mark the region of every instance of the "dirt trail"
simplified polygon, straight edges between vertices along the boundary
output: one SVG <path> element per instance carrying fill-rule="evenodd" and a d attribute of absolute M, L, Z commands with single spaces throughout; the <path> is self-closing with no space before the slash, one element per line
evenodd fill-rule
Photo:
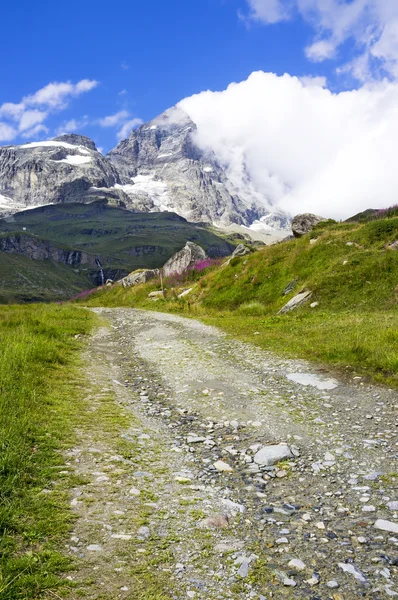
<path fill-rule="evenodd" d="M 152 599 L 303 598 L 342 600 L 362 597 L 378 599 L 398 596 L 398 468 L 398 395 L 395 391 L 363 384 L 360 378 L 345 384 L 303 361 L 281 359 L 252 346 L 229 339 L 222 332 L 192 320 L 159 313 L 127 309 L 95 309 L 111 325 L 92 336 L 85 359 L 92 388 L 90 402 L 93 420 L 79 431 L 79 443 L 67 459 L 80 479 L 73 491 L 72 504 L 78 518 L 68 552 L 78 557 L 79 570 L 69 577 L 79 586 L 79 597 L 100 598 Z M 252 459 L 261 446 L 287 442 L 295 456 L 273 467 L 258 466 Z M 218 471 L 213 465 L 221 460 L 231 468 L 231 472 Z M 388 521 L 387 531 L 375 527 L 376 520 Z"/>

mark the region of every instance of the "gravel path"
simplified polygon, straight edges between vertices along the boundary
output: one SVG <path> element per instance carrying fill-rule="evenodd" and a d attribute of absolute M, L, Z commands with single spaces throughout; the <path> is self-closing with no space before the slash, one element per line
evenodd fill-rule
<path fill-rule="evenodd" d="M 169 598 L 225 599 L 304 598 L 328 600 L 398 597 L 398 394 L 394 391 L 366 384 L 358 377 L 348 384 L 303 361 L 283 359 L 227 337 L 219 330 L 188 319 L 160 313 L 128 309 L 94 309 L 111 324 L 93 336 L 87 354 L 88 375 L 98 388 L 93 394 L 94 408 L 111 389 L 119 409 L 131 424 L 118 434 L 135 448 L 131 456 L 114 459 L 114 435 L 96 430 L 81 435 L 81 444 L 75 450 L 75 471 L 89 481 L 76 487 L 74 505 L 79 517 L 73 539 L 78 540 L 71 550 L 83 560 L 80 579 L 93 569 L 101 570 L 87 598 L 145 598 L 133 589 L 137 571 L 131 572 L 131 561 L 139 561 L 141 572 L 164 581 Z M 287 443 L 292 456 L 273 466 L 261 465 L 257 452 L 264 446 Z M 93 496 L 88 504 L 78 500 L 88 492 Z M 148 559 L 159 553 L 159 562 Z M 101 549 L 87 550 L 93 544 Z"/>

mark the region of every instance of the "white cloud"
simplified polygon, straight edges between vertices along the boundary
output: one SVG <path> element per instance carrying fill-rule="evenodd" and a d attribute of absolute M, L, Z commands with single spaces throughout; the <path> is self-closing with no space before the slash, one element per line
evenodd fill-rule
<path fill-rule="evenodd" d="M 99 119 L 98 123 L 102 127 L 114 127 L 120 124 L 125 122 L 130 117 L 130 113 L 126 110 L 122 110 L 112 115 Z"/>
<path fill-rule="evenodd" d="M 22 103 L 17 104 L 15 103 L 3 103 L 0 107 L 0 116 L 13 119 L 19 119 L 25 109 L 25 105 Z"/>
<path fill-rule="evenodd" d="M 75 84 L 68 82 L 54 82 L 50 83 L 33 94 L 24 98 L 22 103 L 28 106 L 38 106 L 43 105 L 55 109 L 62 109 L 67 106 L 71 98 L 76 97 L 82 94 L 89 91 L 98 86 L 98 81 L 85 79 Z"/>
<path fill-rule="evenodd" d="M 60 135 L 77 131 L 79 131 L 86 127 L 90 124 L 90 120 L 87 115 L 79 119 L 71 119 L 62 123 L 58 128 L 57 135 Z"/>
<path fill-rule="evenodd" d="M 7 124 L 2 122 L 0 122 L 0 140 L 1 142 L 5 142 L 13 140 L 17 134 L 17 132 L 14 128 Z"/>
<path fill-rule="evenodd" d="M 354 51 L 353 58 L 339 70 L 349 72 L 362 81 L 381 78 L 385 75 L 394 78 L 398 77 L 398 2 L 392 0 L 246 0 L 249 8 L 249 18 L 268 24 L 285 20 L 298 14 L 312 26 L 315 34 L 313 42 L 304 50 L 309 60 L 318 61 L 338 57 L 339 48 L 350 39 L 354 42 Z"/>
<path fill-rule="evenodd" d="M 25 139 L 34 139 L 42 135 L 43 134 L 48 134 L 49 130 L 45 125 L 41 124 L 38 124 L 28 130 L 23 132 L 22 135 Z"/>
<path fill-rule="evenodd" d="M 143 124 L 143 120 L 139 118 L 134 118 L 124 123 L 124 124 L 119 130 L 117 133 L 117 138 L 119 141 L 123 139 L 127 138 L 131 131 L 136 127 L 142 124 Z"/>
<path fill-rule="evenodd" d="M 19 120 L 19 131 L 22 132 L 27 130 L 38 124 L 42 123 L 47 117 L 49 113 L 35 109 L 33 110 L 26 110 L 21 116 Z"/>
<path fill-rule="evenodd" d="M 280 0 L 247 0 L 250 8 L 249 18 L 271 24 L 284 20 L 289 18 L 290 15 L 291 1 L 287 2 L 283 2 Z"/>
<path fill-rule="evenodd" d="M 9 122 L 2 125 L 3 135 L 0 140 L 9 141 L 16 138 L 19 132 L 23 132 L 23 137 L 37 136 L 40 133 L 48 133 L 48 129 L 45 125 L 40 126 L 48 117 L 51 114 L 64 110 L 69 104 L 72 99 L 95 88 L 98 84 L 96 80 L 83 79 L 75 84 L 70 82 L 52 82 L 32 94 L 26 96 L 18 103 L 6 102 L 0 105 L 0 117 Z"/>
<path fill-rule="evenodd" d="M 229 175 L 237 184 L 248 172 L 255 190 L 261 195 L 266 205 L 279 207 L 291 213 L 312 212 L 339 219 L 348 217 L 364 209 L 385 207 L 397 203 L 398 175 L 396 160 L 398 153 L 398 84 L 385 81 L 364 86 L 357 90 L 335 94 L 324 87 L 325 81 L 313 79 L 303 80 L 287 75 L 280 77 L 271 73 L 255 72 L 243 83 L 232 84 L 223 92 L 205 92 L 183 100 L 180 105 L 198 126 L 197 141 L 202 147 L 213 149 L 221 163 L 229 166 Z"/>

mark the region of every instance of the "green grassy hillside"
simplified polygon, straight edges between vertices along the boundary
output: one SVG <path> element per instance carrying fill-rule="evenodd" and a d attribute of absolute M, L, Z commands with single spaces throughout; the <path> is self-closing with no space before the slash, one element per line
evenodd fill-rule
<path fill-rule="evenodd" d="M 0 301 L 58 299 L 71 297 L 79 291 L 101 284 L 100 272 L 95 263 L 96 256 L 100 260 L 106 278 L 117 279 L 138 268 L 156 268 L 161 266 L 189 240 L 200 244 L 210 256 L 225 256 L 231 253 L 234 246 L 204 225 L 193 224 L 173 213 L 133 213 L 124 209 L 110 206 L 100 201 L 90 204 L 68 204 L 50 205 L 19 213 L 9 218 L 0 220 L 0 236 L 17 233 L 35 236 L 39 239 L 50 242 L 59 248 L 85 251 L 92 259 L 90 264 L 76 269 L 49 261 L 28 261 L 24 256 L 0 252 Z"/>
<path fill-rule="evenodd" d="M 0 252 L 0 304 L 51 301 L 59 299 L 67 299 L 87 288 L 89 282 L 85 274 L 64 265 L 47 260 L 43 261 L 33 261 L 21 255 L 17 255 Z"/>
<path fill-rule="evenodd" d="M 309 235 L 262 249 L 248 256 L 233 259 L 228 265 L 209 267 L 203 275 L 191 272 L 184 281 L 171 278 L 166 284 L 166 298 L 155 303 L 147 298 L 148 292 L 159 287 L 156 282 L 128 290 L 114 288 L 95 295 L 88 300 L 91 305 L 119 306 L 139 306 L 196 315 L 211 323 L 220 325 L 230 332 L 268 348 L 293 355 L 307 357 L 345 367 L 349 366 L 363 373 L 367 372 L 385 381 L 398 382 L 398 250 L 388 248 L 398 237 L 398 217 L 393 217 L 364 223 L 322 223 Z M 309 303 L 293 312 L 282 315 L 277 314 L 283 305 L 296 294 L 304 290 L 312 290 L 311 303 L 318 302 L 313 309 Z M 183 299 L 176 298 L 181 289 L 193 286 L 192 292 Z M 284 295 L 290 283 L 293 289 Z"/>

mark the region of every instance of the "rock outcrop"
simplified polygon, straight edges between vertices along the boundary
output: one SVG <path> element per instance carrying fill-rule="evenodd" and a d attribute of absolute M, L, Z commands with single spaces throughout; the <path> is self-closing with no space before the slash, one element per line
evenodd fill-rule
<path fill-rule="evenodd" d="M 245 256 L 246 255 L 251 254 L 251 250 L 246 246 L 244 244 L 241 244 L 237 245 L 233 253 L 232 254 L 232 258 L 237 257 Z"/>
<path fill-rule="evenodd" d="M 203 152 L 195 143 L 196 126 L 182 109 L 174 107 L 148 123 L 131 132 L 129 138 L 120 142 L 118 146 L 107 155 L 119 173 L 123 185 L 117 187 L 125 192 L 130 198 L 130 206 L 139 211 L 157 211 L 164 210 L 173 211 L 192 222 L 209 222 L 221 225 L 228 225 L 235 223 L 248 225 L 266 213 L 264 205 L 248 192 L 239 194 L 212 152 Z"/>
<path fill-rule="evenodd" d="M 32 260 L 51 260 L 58 263 L 62 263 L 69 266 L 78 267 L 83 264 L 91 266 L 95 266 L 95 259 L 84 252 L 77 250 L 70 250 L 60 248 L 48 241 L 40 239 L 28 234 L 15 234 L 2 237 L 0 237 L 0 252 L 5 252 L 11 254 L 20 254 Z"/>
<path fill-rule="evenodd" d="M 294 237 L 300 237 L 308 233 L 312 230 L 314 226 L 323 221 L 327 220 L 326 218 L 313 214 L 309 213 L 306 213 L 297 215 L 293 218 L 291 227 Z"/>
<path fill-rule="evenodd" d="M 160 273 L 158 269 L 143 269 L 134 271 L 122 279 L 121 283 L 124 288 L 128 288 L 136 285 L 145 283 L 155 278 L 159 277 L 159 273 Z"/>
<path fill-rule="evenodd" d="M 0 196 L 7 198 L 21 209 L 29 207 L 55 203 L 74 202 L 90 202 L 104 197 L 117 202 L 129 201 L 123 191 L 114 187 L 120 180 L 117 171 L 110 161 L 97 151 L 94 142 L 83 136 L 71 134 L 58 137 L 50 141 L 26 143 L 20 146 L 10 146 L 0 147 Z M 7 207 L 0 206 L 1 214 L 7 214 Z"/>
<path fill-rule="evenodd" d="M 185 247 L 175 254 L 167 261 L 163 267 L 163 273 L 165 277 L 167 277 L 173 274 L 181 274 L 198 262 L 207 258 L 206 252 L 199 246 L 193 242 L 187 241 Z"/>
<path fill-rule="evenodd" d="M 176 106 L 135 130 L 105 157 L 98 151 L 93 141 L 83 135 L 65 134 L 50 140 L 0 147 L 0 217 L 31 207 L 54 203 L 77 202 L 85 203 L 104 198 L 138 212 L 174 212 L 192 222 L 205 222 L 220 226 L 243 225 L 266 231 L 285 229 L 290 224 L 290 218 L 278 209 L 270 213 L 268 199 L 256 191 L 247 172 L 235 177 L 229 166 L 220 164 L 212 150 L 200 147 L 197 142 L 197 126 L 181 108 Z"/>
<path fill-rule="evenodd" d="M 297 308 L 307 302 L 313 293 L 310 290 L 301 292 L 295 296 L 285 305 L 281 308 L 278 314 L 283 314 L 291 311 Z"/>

